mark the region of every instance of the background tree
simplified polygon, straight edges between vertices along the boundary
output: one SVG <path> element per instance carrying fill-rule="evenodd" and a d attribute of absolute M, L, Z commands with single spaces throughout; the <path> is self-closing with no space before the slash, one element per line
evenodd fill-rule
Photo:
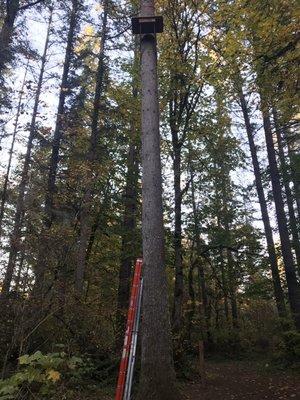
<path fill-rule="evenodd" d="M 104 398 L 114 390 L 129 298 L 132 270 L 136 257 L 143 257 L 145 265 L 145 291 L 140 351 L 137 355 L 136 390 L 139 398 L 178 398 L 174 376 L 194 379 L 202 339 L 208 372 L 212 367 L 214 357 L 230 358 L 230 370 L 243 374 L 234 360 L 251 356 L 247 363 L 253 374 L 256 355 L 271 358 L 263 364 L 295 364 L 299 335 L 294 325 L 297 321 L 299 222 L 298 153 L 299 119 L 297 14 L 295 1 L 217 1 L 161 0 L 156 2 L 157 13 L 164 16 L 165 30 L 156 41 L 132 36 L 130 17 L 141 11 L 139 2 L 69 0 L 64 2 L 19 2 L 8 45 L 10 52 L 1 75 L 5 83 L 1 91 L 9 101 L 1 102 L 0 133 L 1 143 L 0 196 L 4 201 L 2 208 L 0 258 L 1 299 L 0 358 L 3 376 L 10 379 L 0 383 L 0 392 L 9 383 L 23 398 Z M 0 2 L 1 28 L 7 15 L 7 2 Z M 154 13 L 152 0 L 144 0 L 143 12 Z M 141 125 L 141 99 L 143 111 L 154 111 Z M 31 363 L 17 366 L 19 356 Z M 48 369 L 59 380 L 49 382 Z M 140 54 L 142 58 L 142 77 L 139 76 Z M 213 386 L 207 385 L 200 390 L 214 390 Z M 222 362 L 218 367 L 227 376 Z M 174 326 L 170 330 L 170 314 Z"/>

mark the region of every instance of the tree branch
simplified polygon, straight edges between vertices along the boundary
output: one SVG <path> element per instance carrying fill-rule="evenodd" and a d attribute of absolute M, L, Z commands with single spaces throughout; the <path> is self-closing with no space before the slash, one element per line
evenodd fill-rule
<path fill-rule="evenodd" d="M 38 0 L 34 1 L 30 3 L 24 5 L 20 7 L 19 6 L 19 11 L 22 11 L 27 9 L 35 5 L 44 1 L 45 0 Z"/>

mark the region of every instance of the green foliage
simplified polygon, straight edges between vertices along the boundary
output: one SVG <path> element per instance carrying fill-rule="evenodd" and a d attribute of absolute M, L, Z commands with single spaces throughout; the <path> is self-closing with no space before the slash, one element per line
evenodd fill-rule
<path fill-rule="evenodd" d="M 283 333 L 283 351 L 281 355 L 287 362 L 295 367 L 296 367 L 300 368 L 300 333 L 294 330 L 290 330 Z"/>
<path fill-rule="evenodd" d="M 240 338 L 237 332 L 232 329 L 216 329 L 214 332 L 214 340 L 212 346 L 213 353 L 223 357 L 230 358 L 238 358 L 241 354 L 241 347 Z"/>
<path fill-rule="evenodd" d="M 0 399 L 5 400 L 18 398 L 21 394 L 28 393 L 37 393 L 45 398 L 47 398 L 53 393 L 57 386 L 63 384 L 67 380 L 79 378 L 84 373 L 88 367 L 81 358 L 75 356 L 69 357 L 65 352 L 44 354 L 38 351 L 31 355 L 24 355 L 19 358 L 19 370 L 9 378 L 4 380 L 0 381 Z"/>
<path fill-rule="evenodd" d="M 199 339 L 204 338 L 206 350 L 221 357 L 262 356 L 273 354 L 280 365 L 299 365 L 300 336 L 291 326 L 291 321 L 277 318 L 272 278 L 264 235 L 256 222 L 259 217 L 245 129 L 238 99 L 240 87 L 245 95 L 262 171 L 265 191 L 271 204 L 273 200 L 261 128 L 259 92 L 263 94 L 269 106 L 277 109 L 279 120 L 290 145 L 291 178 L 297 179 L 300 169 L 300 154 L 296 145 L 299 97 L 298 84 L 297 9 L 295 0 L 245 1 L 176 1 L 156 0 L 157 13 L 164 16 L 165 31 L 158 38 L 158 58 L 166 237 L 166 262 L 171 303 L 174 294 L 174 199 L 171 162 L 176 150 L 180 150 L 181 232 L 184 289 L 183 302 L 183 328 L 173 337 L 175 363 L 178 375 L 187 378 L 193 373 L 193 358 L 197 353 Z M 34 326 L 30 339 L 38 353 L 20 356 L 18 370 L 0 383 L 0 399 L 25 398 L 78 399 L 78 391 L 101 386 L 113 385 L 119 362 L 119 353 L 114 354 L 120 261 L 124 255 L 123 243 L 129 243 L 125 255 L 133 261 L 141 247 L 141 184 L 138 178 L 136 199 L 127 195 L 126 186 L 131 187 L 135 173 L 128 174 L 131 161 L 140 169 L 140 84 L 138 80 L 139 57 L 133 55 L 133 43 L 122 35 L 128 22 L 122 7 L 112 2 L 109 18 L 110 31 L 108 35 L 98 127 L 100 136 L 95 163 L 91 163 L 88 154 L 96 79 L 101 27 L 100 19 L 79 24 L 68 88 L 61 89 L 67 95 L 54 200 L 55 219 L 43 237 L 45 192 L 55 120 L 47 117 L 47 107 L 53 108 L 53 95 L 41 101 L 26 191 L 25 210 L 21 228 L 21 247 L 16 258 L 21 264 L 15 266 L 11 298 L 0 312 L 4 323 L 0 330 L 0 364 L 6 356 L 6 369 L 12 373 L 20 344 Z M 3 273 L 8 259 L 10 235 L 13 227 L 25 149 L 21 144 L 10 154 L 18 153 L 18 161 L 9 179 L 3 233 Z M 83 251 L 86 266 L 83 299 L 74 296 L 74 270 L 77 260 L 82 218 L 82 205 L 89 180 L 92 184 L 88 246 Z M 32 316 L 40 306 L 33 304 L 31 293 L 41 251 L 45 247 L 45 286 L 50 289 L 42 308 L 49 311 L 47 317 L 38 322 Z M 35 88 L 24 91 L 24 109 L 17 128 L 23 141 L 30 125 L 32 98 Z M 131 231 L 126 225 L 126 202 L 139 204 L 133 215 L 138 226 Z M 42 92 L 59 86 L 56 75 L 61 73 L 59 65 L 47 88 L 43 83 Z M 286 292 L 280 244 L 276 241 L 282 285 Z M 19 89 L 16 85 L 10 96 L 12 112 L 7 117 L 12 119 Z M 3 131 L 4 144 L 1 155 L 7 150 L 11 133 L 9 124 Z M 69 356 L 60 349 L 70 349 L 77 354 L 88 354 L 93 360 Z M 29 66 L 37 71 L 28 77 L 35 82 L 40 62 L 32 59 Z M 207 303 L 205 307 L 199 264 L 203 267 Z M 101 16 L 101 2 L 89 2 L 96 9 L 89 14 Z M 238 325 L 234 326 L 232 307 L 236 302 Z M 18 65 L 10 70 L 14 79 L 23 67 Z M 58 353 L 53 353 L 53 343 L 62 343 Z M 132 0 L 133 13 L 139 2 Z M 1 173 L 0 180 L 2 189 L 5 176 Z M 23 311 L 32 307 L 29 317 Z M 299 196 L 299 189 L 294 184 L 294 192 Z M 52 36 L 57 35 L 54 22 Z"/>
<path fill-rule="evenodd" d="M 273 341 L 270 354 L 271 361 L 270 366 L 274 369 L 293 369 L 299 371 L 300 369 L 300 333 L 295 330 L 293 326 L 292 321 L 287 319 L 278 319 L 278 326 L 273 328 L 277 332 L 273 334 Z"/>

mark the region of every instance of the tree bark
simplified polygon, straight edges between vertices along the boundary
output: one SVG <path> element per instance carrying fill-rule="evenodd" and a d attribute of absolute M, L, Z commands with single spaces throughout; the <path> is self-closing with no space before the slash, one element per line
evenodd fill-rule
<path fill-rule="evenodd" d="M 297 330 L 300 330 L 300 286 L 297 280 L 290 241 L 286 215 L 284 208 L 284 204 L 281 190 L 280 177 L 276 157 L 270 119 L 269 112 L 266 104 L 262 101 L 262 108 L 263 122 L 265 134 L 270 172 L 273 193 L 276 212 L 281 245 L 282 256 L 284 263 L 289 298 L 292 314 Z"/>
<path fill-rule="evenodd" d="M 4 180 L 2 192 L 1 196 L 0 215 L 0 239 L 2 235 L 2 228 L 5 208 L 7 197 L 7 193 L 9 180 L 11 169 L 13 154 L 14 152 L 15 142 L 18 130 L 18 125 L 21 112 L 22 108 L 22 103 L 28 68 L 29 62 L 28 60 L 26 67 L 25 73 L 20 91 L 20 93 L 14 125 L 14 129 L 13 131 L 11 144 L 9 152 L 9 156 L 8 163 Z"/>
<path fill-rule="evenodd" d="M 274 123 L 277 141 L 278 150 L 281 169 L 282 179 L 285 191 L 286 198 L 286 202 L 288 207 L 289 219 L 290 228 L 293 240 L 292 243 L 295 252 L 299 274 L 300 277 L 300 245 L 296 219 L 293 201 L 293 196 L 289 185 L 290 181 L 289 176 L 289 168 L 287 164 L 285 159 L 284 148 L 282 138 L 282 131 L 278 119 L 277 111 L 273 108 L 273 113 Z"/>
<path fill-rule="evenodd" d="M 265 196 L 262 181 L 260 168 L 253 136 L 253 129 L 250 120 L 248 108 L 242 88 L 239 88 L 239 98 L 243 114 L 250 150 L 254 172 L 256 188 L 263 222 L 267 245 L 269 262 L 271 267 L 272 277 L 275 299 L 279 316 L 284 318 L 286 315 L 286 311 L 284 295 L 281 284 L 275 248 L 272 230 Z"/>
<path fill-rule="evenodd" d="M 142 98 L 142 165 L 143 169 L 142 182 L 142 190 L 143 208 L 142 215 L 144 284 L 143 303 L 142 342 L 141 371 L 138 395 L 138 400 L 171 400 L 179 398 L 175 385 L 175 376 L 171 346 L 171 332 L 168 308 L 167 283 L 165 268 L 164 230 L 163 223 L 162 186 L 160 151 L 159 117 L 156 38 L 149 35 L 141 36 L 141 76 Z M 153 16 L 155 12 L 154 0 L 140 0 L 141 16 Z"/>
<path fill-rule="evenodd" d="M 88 166 L 91 173 L 96 160 L 99 147 L 99 118 L 101 103 L 101 97 L 103 94 L 104 70 L 105 44 L 106 46 L 107 30 L 108 4 L 108 0 L 104 0 L 103 5 L 103 13 L 101 39 L 100 48 L 98 56 L 98 61 L 95 92 L 94 96 L 92 117 L 90 143 L 87 158 L 89 164 Z M 90 232 L 91 226 L 92 225 L 91 218 L 92 195 L 94 183 L 88 176 L 80 213 L 80 228 L 78 248 L 76 269 L 75 272 L 75 289 L 78 296 L 82 295 L 84 287 L 84 278 L 86 263 L 86 254 Z"/>
<path fill-rule="evenodd" d="M 24 213 L 24 198 L 27 185 L 31 159 L 31 154 L 33 146 L 33 142 L 36 131 L 36 121 L 38 108 L 42 86 L 48 48 L 50 35 L 50 31 L 52 20 L 52 11 L 51 9 L 48 24 L 48 28 L 41 63 L 41 67 L 36 91 L 34 104 L 29 131 L 29 135 L 27 143 L 27 150 L 25 156 L 21 177 L 18 189 L 18 195 L 13 230 L 10 241 L 10 250 L 8 263 L 3 284 L 2 291 L 4 295 L 9 292 L 17 257 L 21 244 L 21 237 L 22 217 Z"/>

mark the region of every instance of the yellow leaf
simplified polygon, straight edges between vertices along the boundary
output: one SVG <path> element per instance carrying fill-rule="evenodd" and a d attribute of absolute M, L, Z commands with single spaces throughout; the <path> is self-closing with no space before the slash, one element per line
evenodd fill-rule
<path fill-rule="evenodd" d="M 90 25 L 89 25 L 85 27 L 84 30 L 84 35 L 90 36 L 94 35 L 94 28 Z"/>
<path fill-rule="evenodd" d="M 53 370 L 49 370 L 47 375 L 49 380 L 52 380 L 54 382 L 58 381 L 60 378 L 60 373 L 57 371 Z"/>

